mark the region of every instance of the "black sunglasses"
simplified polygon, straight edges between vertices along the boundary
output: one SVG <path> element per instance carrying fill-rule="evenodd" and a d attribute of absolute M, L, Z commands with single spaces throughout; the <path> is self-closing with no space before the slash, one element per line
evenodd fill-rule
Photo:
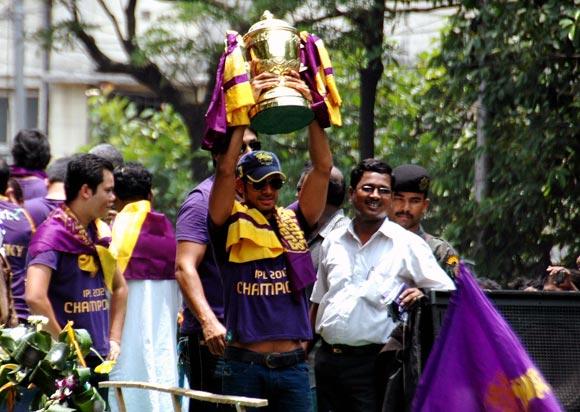
<path fill-rule="evenodd" d="M 283 178 L 277 177 L 272 177 L 256 182 L 248 181 L 248 183 L 250 183 L 254 189 L 258 191 L 263 189 L 267 186 L 265 185 L 270 185 L 271 188 L 275 190 L 279 190 L 283 186 L 285 182 Z"/>
<path fill-rule="evenodd" d="M 247 151 L 248 147 L 253 151 L 261 150 L 262 146 L 261 147 L 261 142 L 257 140 L 253 140 L 246 144 L 247 143 L 242 143 L 241 149 L 241 153 L 245 153 Z"/>

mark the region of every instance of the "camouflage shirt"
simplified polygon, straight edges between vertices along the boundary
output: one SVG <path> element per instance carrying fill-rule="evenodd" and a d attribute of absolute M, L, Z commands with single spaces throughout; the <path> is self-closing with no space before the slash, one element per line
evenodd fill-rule
<path fill-rule="evenodd" d="M 425 232 L 421 226 L 419 226 L 419 230 L 415 233 L 418 235 L 424 240 L 425 240 L 431 249 L 438 263 L 451 279 L 455 280 L 455 269 L 459 262 L 459 255 L 451 245 L 445 240 L 431 235 Z"/>

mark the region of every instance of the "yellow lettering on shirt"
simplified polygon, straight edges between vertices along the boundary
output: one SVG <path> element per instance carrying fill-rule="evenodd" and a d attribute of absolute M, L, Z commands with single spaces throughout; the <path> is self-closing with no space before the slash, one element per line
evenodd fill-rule
<path fill-rule="evenodd" d="M 254 275 L 255 279 L 267 279 L 266 272 L 262 270 L 256 269 Z"/>
<path fill-rule="evenodd" d="M 283 294 L 287 294 L 291 293 L 290 290 L 289 281 L 283 281 L 285 282 L 280 281 L 276 282 L 265 282 L 257 283 L 241 281 L 237 282 L 236 287 L 236 291 L 238 295 L 255 296 L 273 296 Z"/>
<path fill-rule="evenodd" d="M 81 301 L 77 301 L 73 302 L 69 301 L 65 302 L 63 307 L 65 313 L 73 314 L 82 313 L 86 313 L 97 312 L 105 310 L 109 310 L 109 303 L 107 299 L 101 299 L 103 300 Z"/>

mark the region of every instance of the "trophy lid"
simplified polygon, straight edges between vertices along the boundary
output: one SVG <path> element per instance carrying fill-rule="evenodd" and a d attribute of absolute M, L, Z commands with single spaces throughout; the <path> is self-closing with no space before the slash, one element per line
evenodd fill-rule
<path fill-rule="evenodd" d="M 270 11 L 266 10 L 263 14 L 260 21 L 252 25 L 244 37 L 248 36 L 258 31 L 265 30 L 288 30 L 296 32 L 296 29 L 288 23 L 282 20 L 274 18 L 273 14 Z"/>

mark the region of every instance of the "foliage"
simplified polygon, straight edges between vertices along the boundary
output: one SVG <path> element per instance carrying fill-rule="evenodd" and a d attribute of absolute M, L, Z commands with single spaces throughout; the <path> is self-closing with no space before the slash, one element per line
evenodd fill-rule
<path fill-rule="evenodd" d="M 571 260 L 580 249 L 577 231 L 579 226 L 578 187 L 579 166 L 577 129 L 578 105 L 579 15 L 572 1 L 549 0 L 530 3 L 524 0 L 479 2 L 464 0 L 441 38 L 441 49 L 421 59 L 416 68 L 401 67 L 388 58 L 390 45 L 386 42 L 380 45 L 385 70 L 379 82 L 375 109 L 376 157 L 383 157 L 393 166 L 406 162 L 420 163 L 429 169 L 434 179 L 431 192 L 433 202 L 426 224 L 429 231 L 447 238 L 464 256 L 475 260 L 479 274 L 497 278 L 521 275 L 534 276 L 545 270 L 552 245 L 569 246 Z M 347 174 L 357 159 L 361 118 L 361 70 L 374 55 L 361 44 L 360 35 L 351 23 L 335 26 L 322 23 L 348 18 L 350 2 L 326 1 L 272 3 L 267 1 L 257 1 L 232 10 L 225 3 L 188 1 L 181 18 L 198 12 L 199 22 L 205 15 L 218 32 L 226 26 L 244 32 L 266 8 L 305 29 L 322 34 L 329 48 L 343 102 L 343 128 L 328 130 L 335 163 Z M 187 139 L 185 130 L 168 106 L 160 113 L 147 112 L 140 114 L 125 101 L 105 103 L 102 98 L 96 98 L 101 107 L 95 110 L 95 139 L 119 145 L 130 159 L 140 159 L 155 172 L 158 183 L 158 208 L 171 215 L 189 188 L 195 184 L 187 179 Z M 281 193 L 281 203 L 293 202 L 295 184 L 307 155 L 305 130 L 286 136 L 261 136 L 264 148 L 278 153 L 289 181 Z M 479 96 L 489 114 L 485 129 L 489 143 L 485 150 L 490 159 L 488 182 L 489 191 L 482 202 L 476 202 L 473 190 Z M 166 32 L 150 31 L 142 47 L 160 54 L 167 53 Z M 193 156 L 205 165 L 209 164 L 207 155 L 194 152 Z M 188 46 L 203 54 L 209 43 Z M 433 2 L 435 8 L 444 2 Z"/>
<path fill-rule="evenodd" d="M 169 105 L 162 105 L 160 112 L 149 109 L 139 112 L 135 104 L 124 98 L 116 97 L 109 99 L 105 96 L 90 97 L 92 131 L 91 132 L 93 144 L 104 142 L 112 144 L 121 151 L 126 161 L 139 161 L 153 173 L 154 207 L 172 219 L 175 218 L 178 208 L 187 193 L 193 186 L 190 177 L 190 165 L 193 160 L 206 163 L 206 170 L 210 159 L 207 153 L 200 150 L 191 153 L 187 131 L 181 119 Z"/>
<path fill-rule="evenodd" d="M 106 403 L 89 381 L 93 373 L 106 373 L 115 362 L 105 361 L 93 370 L 85 365 L 85 358 L 92 350 L 92 340 L 86 329 L 72 329 L 72 321 L 67 324 L 56 341 L 40 327 L 48 322 L 47 318 L 40 316 L 29 316 L 29 326 L 20 325 L 14 328 L 0 328 L 0 404 L 10 410 L 14 408 L 14 395 L 19 389 L 31 386 L 37 387 L 35 398 L 30 406 L 31 410 L 46 411 L 89 411 L 104 410 Z"/>
<path fill-rule="evenodd" d="M 433 189 L 439 224 L 445 226 L 444 234 L 466 255 L 475 258 L 480 274 L 505 279 L 517 275 L 537 276 L 544 271 L 549 261 L 549 250 L 555 245 L 570 247 L 569 264 L 580 251 L 580 240 L 576 232 L 580 226 L 579 191 L 580 162 L 578 156 L 580 143 L 577 126 L 579 122 L 578 73 L 580 42 L 578 13 L 572 2 L 552 1 L 530 3 L 526 1 L 487 1 L 483 7 L 472 1 L 464 1 L 443 37 L 441 53 L 434 56 L 423 70 L 429 81 L 420 88 L 416 120 L 422 129 L 412 135 L 420 156 L 426 145 L 431 147 L 432 161 L 427 163 L 436 179 Z M 489 114 L 485 128 L 488 144 L 484 149 L 490 158 L 487 195 L 480 204 L 475 201 L 473 190 L 477 111 L 477 102 L 483 84 L 483 105 Z M 477 248 L 477 238 L 481 234 L 483 248 Z"/>
<path fill-rule="evenodd" d="M 210 99 L 218 56 L 223 49 L 223 35 L 229 28 L 244 34 L 267 8 L 280 18 L 286 19 L 301 30 L 308 30 L 322 35 L 328 43 L 358 56 L 359 98 L 358 151 L 369 157 L 373 152 L 375 93 L 383 68 L 382 57 L 389 50 L 383 39 L 384 19 L 394 19 L 398 13 L 432 10 L 452 5 L 456 0 L 433 0 L 429 2 L 385 2 L 381 0 L 367 0 L 360 2 L 344 0 L 317 0 L 276 2 L 267 0 L 225 2 L 213 0 L 190 0 L 171 3 L 175 6 L 151 23 L 140 22 L 137 1 L 127 2 L 122 8 L 101 0 L 93 13 L 89 13 L 80 0 L 57 0 L 54 6 L 60 18 L 35 35 L 47 47 L 56 49 L 80 44 L 93 62 L 97 72 L 127 74 L 151 91 L 162 102 L 171 104 L 176 112 L 182 116 L 189 134 L 192 150 L 199 148 L 202 138 L 204 114 Z M 118 53 L 109 53 L 110 47 L 99 35 L 100 28 L 95 16 L 104 17 L 113 30 Z M 208 171 L 194 161 L 191 166 L 194 175 L 198 180 Z"/>

